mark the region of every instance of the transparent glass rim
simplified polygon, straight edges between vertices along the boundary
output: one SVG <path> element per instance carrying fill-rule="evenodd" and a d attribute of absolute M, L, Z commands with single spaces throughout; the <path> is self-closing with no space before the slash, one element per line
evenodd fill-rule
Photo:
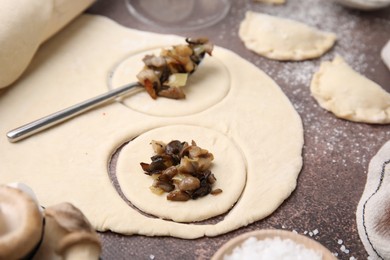
<path fill-rule="evenodd" d="M 179 31 L 195 30 L 211 26 L 219 22 L 226 17 L 230 10 L 231 6 L 231 0 L 219 0 L 224 3 L 224 8 L 218 11 L 216 15 L 208 19 L 203 19 L 203 21 L 199 23 L 196 22 L 192 24 L 185 24 L 187 25 L 179 24 L 162 24 L 157 21 L 150 19 L 137 10 L 131 3 L 132 0 L 124 0 L 127 8 L 132 15 L 138 20 L 143 23 L 160 29 L 164 29 L 168 30 L 171 29 Z"/>

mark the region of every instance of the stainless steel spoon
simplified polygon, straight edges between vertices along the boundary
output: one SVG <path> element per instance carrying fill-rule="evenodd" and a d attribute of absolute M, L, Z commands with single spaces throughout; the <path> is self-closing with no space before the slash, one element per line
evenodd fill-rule
<path fill-rule="evenodd" d="M 48 128 L 70 119 L 76 116 L 92 109 L 103 104 L 116 99 L 128 93 L 136 87 L 141 86 L 138 82 L 128 84 L 116 89 L 111 90 L 108 92 L 92 98 L 67 108 L 34 121 L 10 131 L 6 134 L 10 142 L 16 142 L 23 139 L 42 131 Z"/>

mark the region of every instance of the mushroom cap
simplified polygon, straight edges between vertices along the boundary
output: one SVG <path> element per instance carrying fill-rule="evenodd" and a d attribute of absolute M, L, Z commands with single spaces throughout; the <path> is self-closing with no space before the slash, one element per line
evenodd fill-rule
<path fill-rule="evenodd" d="M 45 236 L 42 247 L 51 249 L 45 254 L 51 253 L 68 260 L 73 259 L 98 259 L 101 252 L 101 245 L 99 236 L 92 227 L 87 219 L 79 209 L 69 203 L 62 203 L 48 207 L 45 210 L 46 227 Z"/>
<path fill-rule="evenodd" d="M 39 242 L 41 238 L 43 225 L 43 217 L 36 202 L 26 193 L 18 189 L 10 187 L 4 185 L 0 185 L 0 259 L 20 259 L 28 255 L 28 254 Z"/>

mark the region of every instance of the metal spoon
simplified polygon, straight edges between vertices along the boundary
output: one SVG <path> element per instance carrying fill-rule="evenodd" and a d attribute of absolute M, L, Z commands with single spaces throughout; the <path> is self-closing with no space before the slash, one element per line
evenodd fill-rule
<path fill-rule="evenodd" d="M 34 121 L 10 131 L 6 134 L 10 142 L 16 142 L 23 139 L 42 131 L 48 128 L 70 119 L 76 116 L 92 109 L 103 104 L 113 100 L 128 93 L 136 87 L 141 86 L 138 82 L 128 84 L 116 89 L 111 90 L 108 92 L 92 98 L 67 108 Z"/>

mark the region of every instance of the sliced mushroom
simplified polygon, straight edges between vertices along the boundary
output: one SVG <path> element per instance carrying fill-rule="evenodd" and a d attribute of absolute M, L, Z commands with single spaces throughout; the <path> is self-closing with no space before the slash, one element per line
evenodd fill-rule
<path fill-rule="evenodd" d="M 156 180 L 155 182 L 154 180 L 153 187 L 158 188 L 164 191 L 165 192 L 169 192 L 173 191 L 175 187 L 171 182 L 172 181 L 164 181 Z"/>
<path fill-rule="evenodd" d="M 176 201 L 187 201 L 191 198 L 190 195 L 185 192 L 178 190 L 176 190 L 171 192 L 167 195 L 167 199 L 169 200 Z"/>
<path fill-rule="evenodd" d="M 197 178 L 192 176 L 188 176 L 181 181 L 178 186 L 181 191 L 192 191 L 198 189 L 200 186 L 200 180 Z"/>

